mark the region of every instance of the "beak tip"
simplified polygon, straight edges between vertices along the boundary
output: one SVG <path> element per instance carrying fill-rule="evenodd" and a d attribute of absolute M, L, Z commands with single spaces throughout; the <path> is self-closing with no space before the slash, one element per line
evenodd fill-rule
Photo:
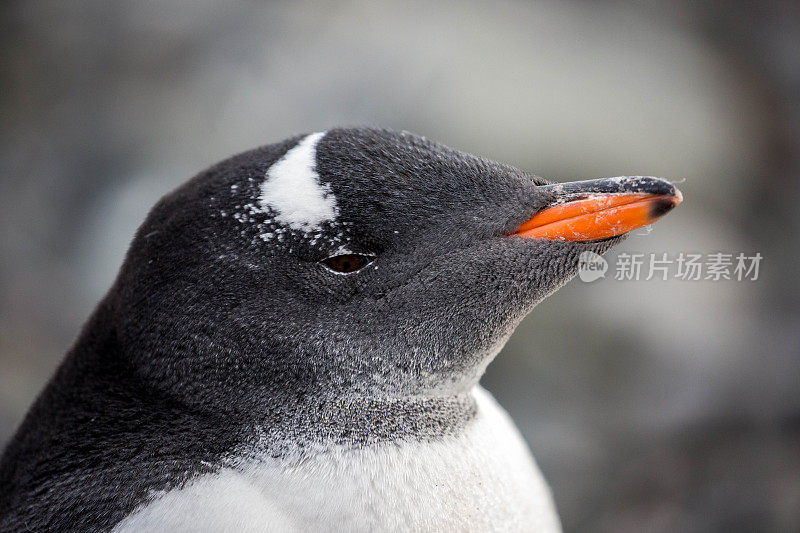
<path fill-rule="evenodd" d="M 654 200 L 650 206 L 648 215 L 651 221 L 654 221 L 664 216 L 683 201 L 683 196 L 680 190 L 673 187 L 674 193 L 668 196 L 663 196 Z"/>
<path fill-rule="evenodd" d="M 679 201 L 677 201 L 673 198 L 662 198 L 653 201 L 650 205 L 649 208 L 648 218 L 653 221 L 662 217 L 678 205 Z"/>

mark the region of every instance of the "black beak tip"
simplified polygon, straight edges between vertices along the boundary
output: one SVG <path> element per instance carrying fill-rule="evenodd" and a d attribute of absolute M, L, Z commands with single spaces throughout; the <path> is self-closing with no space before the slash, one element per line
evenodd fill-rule
<path fill-rule="evenodd" d="M 649 214 L 649 218 L 653 220 L 660 218 L 666 214 L 674 208 L 678 204 L 673 199 L 669 198 L 664 198 L 653 201 L 650 207 Z"/>
<path fill-rule="evenodd" d="M 677 195 L 677 190 L 673 184 L 663 179 L 652 177 L 635 177 L 629 182 L 632 192 L 642 192 L 656 195 L 675 196 Z"/>

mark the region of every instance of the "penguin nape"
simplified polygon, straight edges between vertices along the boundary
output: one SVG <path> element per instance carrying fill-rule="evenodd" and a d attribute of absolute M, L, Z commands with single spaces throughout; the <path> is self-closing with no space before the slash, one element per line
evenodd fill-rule
<path fill-rule="evenodd" d="M 559 530 L 559 521 L 547 486 L 510 418 L 477 383 L 484 370 L 528 311 L 575 275 L 581 251 L 602 253 L 621 240 L 625 232 L 657 219 L 681 201 L 680 192 L 665 180 L 628 176 L 554 185 L 509 166 L 465 154 L 408 133 L 356 128 L 304 135 L 238 155 L 209 168 L 159 201 L 137 232 L 118 277 L 6 449 L 0 464 L 0 531 L 56 531 Z"/>

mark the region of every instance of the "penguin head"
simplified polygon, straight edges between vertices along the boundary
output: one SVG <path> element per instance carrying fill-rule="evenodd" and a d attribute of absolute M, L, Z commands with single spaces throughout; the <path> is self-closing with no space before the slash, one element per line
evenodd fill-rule
<path fill-rule="evenodd" d="M 582 251 L 602 253 L 619 241 L 618 231 L 578 239 L 532 238 L 523 231 L 535 217 L 600 196 L 607 198 L 623 193 L 663 197 L 680 195 L 670 184 L 653 178 L 596 180 L 556 186 L 512 167 L 462 153 L 414 135 L 375 129 L 337 129 L 297 137 L 238 155 L 208 169 L 158 202 L 138 232 L 107 302 L 117 340 L 131 368 L 148 383 L 187 402 L 227 409 L 256 409 L 277 396 L 392 397 L 449 395 L 469 390 L 524 316 L 539 302 L 575 274 Z M 649 203 L 647 209 L 651 216 L 662 214 Z"/>

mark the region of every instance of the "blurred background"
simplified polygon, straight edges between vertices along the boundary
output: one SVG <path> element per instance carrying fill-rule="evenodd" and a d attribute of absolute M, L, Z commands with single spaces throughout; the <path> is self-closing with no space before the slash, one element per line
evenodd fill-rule
<path fill-rule="evenodd" d="M 5 443 L 113 279 L 136 227 L 157 198 L 205 167 L 229 155 L 295 134 L 342 125 L 372 125 L 413 131 L 457 148 L 513 164 L 555 181 L 638 173 L 680 180 L 686 202 L 645 237 L 640 230 L 610 255 L 635 252 L 760 253 L 764 256 L 758 281 L 615 281 L 611 275 L 592 284 L 574 280 L 529 315 L 482 380 L 516 420 L 550 482 L 566 531 L 799 531 L 800 525 L 800 284 L 796 279 L 800 252 L 797 176 L 800 172 L 800 7 L 797 2 L 691 1 L 504 1 L 272 3 L 206 1 L 116 2 L 96 1 L 4 2 L 0 11 L 0 445 Z"/>

